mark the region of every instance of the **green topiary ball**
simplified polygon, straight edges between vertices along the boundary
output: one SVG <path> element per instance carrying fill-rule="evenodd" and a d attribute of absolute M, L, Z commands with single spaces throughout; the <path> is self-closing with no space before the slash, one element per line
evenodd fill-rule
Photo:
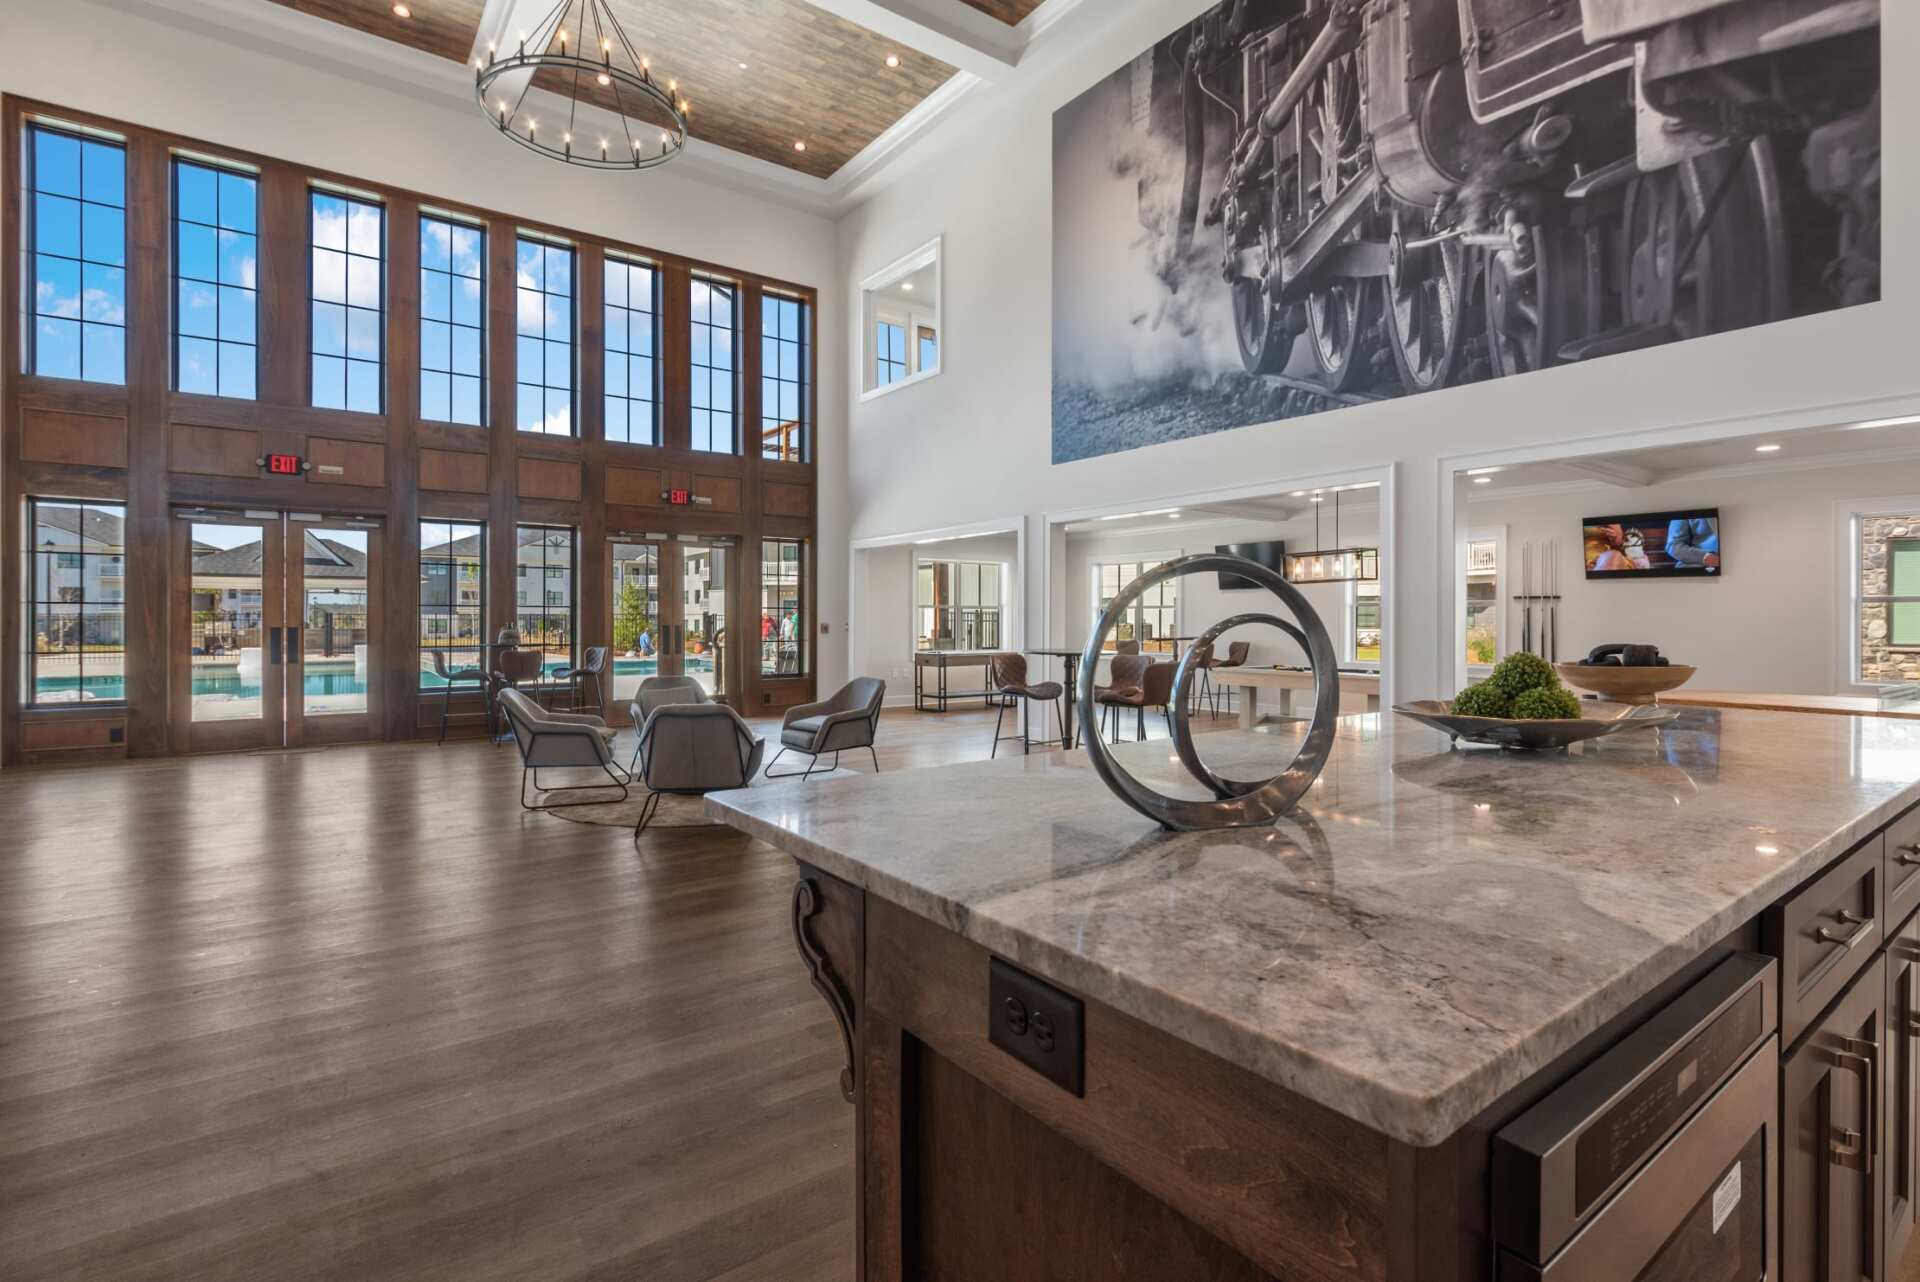
<path fill-rule="evenodd" d="M 1495 687 L 1510 699 L 1516 699 L 1528 691 L 1541 688 L 1556 689 L 1560 687 L 1559 677 L 1554 668 L 1547 660 L 1535 654 L 1523 651 L 1510 655 L 1496 666 L 1486 683 Z"/>
<path fill-rule="evenodd" d="M 1579 699 L 1569 690 L 1557 686 L 1552 688 L 1538 687 L 1527 691 L 1512 701 L 1511 715 L 1518 719 L 1579 719 L 1582 715 Z"/>
<path fill-rule="evenodd" d="M 1510 700 L 1489 682 L 1482 682 L 1470 686 L 1458 693 L 1452 704 L 1452 711 L 1455 715 L 1480 717 L 1503 718 L 1509 716 Z"/>

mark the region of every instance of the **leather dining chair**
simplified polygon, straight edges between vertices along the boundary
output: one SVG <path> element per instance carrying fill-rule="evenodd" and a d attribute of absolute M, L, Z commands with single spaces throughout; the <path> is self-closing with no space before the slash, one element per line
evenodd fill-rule
<path fill-rule="evenodd" d="M 1106 686 L 1095 686 L 1095 701 L 1100 706 L 1103 732 L 1108 716 L 1112 717 L 1114 741 L 1118 740 L 1120 711 L 1126 708 L 1145 709 L 1144 680 L 1152 661 L 1140 654 L 1116 653 L 1110 663 L 1110 680 Z M 1142 718 L 1141 729 L 1143 735 L 1144 722 Z"/>
<path fill-rule="evenodd" d="M 1031 752 L 1031 707 L 1036 702 L 1053 704 L 1062 735 L 1062 747 L 1068 746 L 1068 730 L 1064 712 L 1064 686 L 1058 681 L 1029 682 L 1027 660 L 1022 654 L 1003 652 L 992 656 L 991 672 L 995 690 L 1003 697 L 997 700 L 995 735 L 990 758 L 997 756 L 997 745 L 1004 739 L 1017 739 L 1023 743 L 1023 755 Z M 1003 737 L 1000 729 L 1010 700 L 1018 700 L 1021 708 L 1021 733 Z"/>

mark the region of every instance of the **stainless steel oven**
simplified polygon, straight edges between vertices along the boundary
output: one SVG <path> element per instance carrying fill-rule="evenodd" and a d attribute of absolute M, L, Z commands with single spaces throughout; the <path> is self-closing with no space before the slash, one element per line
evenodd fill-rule
<path fill-rule="evenodd" d="M 1493 1157 L 1493 1224 L 1500 1282 L 1774 1282 L 1777 1270 L 1777 1177 L 1780 1153 L 1776 965 L 1770 957 L 1741 953 L 1727 959 L 1626 1038 L 1495 1135 Z"/>

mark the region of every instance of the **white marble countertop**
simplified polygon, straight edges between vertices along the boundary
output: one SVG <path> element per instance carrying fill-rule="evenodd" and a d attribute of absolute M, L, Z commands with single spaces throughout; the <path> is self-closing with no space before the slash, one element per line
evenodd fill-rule
<path fill-rule="evenodd" d="M 1387 1135 L 1417 1145 L 1434 1144 L 1920 797 L 1920 725 L 1886 719 L 1690 709 L 1672 728 L 1631 731 L 1550 755 L 1447 748 L 1444 735 L 1380 716 L 1345 718 L 1328 766 L 1301 812 L 1271 829 L 1168 835 L 1120 803 L 1076 751 L 709 796 L 709 813 L 837 876 L 956 931 L 1009 960 L 1256 1072 Z M 1201 755 L 1216 767 L 1284 762 L 1298 730 L 1200 735 Z M 1120 760 L 1164 790 L 1200 795 L 1163 741 L 1122 748 Z"/>

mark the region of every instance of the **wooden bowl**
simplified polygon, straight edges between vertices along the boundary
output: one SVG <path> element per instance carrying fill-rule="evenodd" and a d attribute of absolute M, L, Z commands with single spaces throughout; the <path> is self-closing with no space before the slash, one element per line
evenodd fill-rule
<path fill-rule="evenodd" d="M 1655 704 L 1659 693 L 1676 688 L 1690 679 L 1696 672 L 1695 667 L 1683 665 L 1629 667 L 1608 665 L 1585 666 L 1574 662 L 1561 662 L 1555 666 L 1564 682 L 1575 688 L 1592 692 L 1609 701 L 1636 705 Z"/>

